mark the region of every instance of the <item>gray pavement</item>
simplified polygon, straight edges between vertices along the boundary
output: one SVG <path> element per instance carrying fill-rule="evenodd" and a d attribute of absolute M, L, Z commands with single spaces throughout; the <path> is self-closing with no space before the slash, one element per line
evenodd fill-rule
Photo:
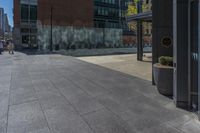
<path fill-rule="evenodd" d="M 115 55 L 97 56 L 81 57 L 77 57 L 77 59 L 83 60 L 83 61 L 101 66 L 117 71 L 130 75 L 135 76 L 133 77 L 138 77 L 142 79 L 152 81 L 152 54 L 150 53 L 145 53 L 143 59 L 143 61 L 138 61 L 137 58 L 137 54 L 131 54 Z"/>
<path fill-rule="evenodd" d="M 200 125 L 196 118 L 192 113 L 176 108 L 171 100 L 157 93 L 156 88 L 152 86 L 150 81 L 140 79 L 136 77 L 115 71 L 99 66 L 78 60 L 72 57 L 57 55 L 34 55 L 28 56 L 21 53 L 17 53 L 13 56 L 6 54 L 0 56 L 0 133 L 200 133 Z"/>

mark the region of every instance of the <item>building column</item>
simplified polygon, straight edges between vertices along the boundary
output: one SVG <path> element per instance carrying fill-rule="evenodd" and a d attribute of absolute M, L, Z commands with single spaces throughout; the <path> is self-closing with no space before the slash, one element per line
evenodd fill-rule
<path fill-rule="evenodd" d="M 174 56 L 174 98 L 176 106 L 179 107 L 184 108 L 188 108 L 188 95 L 189 97 L 188 90 L 188 82 L 189 84 L 188 77 L 188 56 L 189 58 L 188 51 L 189 47 L 188 42 L 188 7 L 188 0 L 173 0 L 173 24 L 174 22 L 173 28 L 174 40 L 173 38 L 174 46 L 173 52 Z"/>
<path fill-rule="evenodd" d="M 173 16 L 173 0 L 153 0 L 152 3 L 153 3 L 152 18 L 153 35 L 152 38 L 152 60 L 153 58 L 152 64 L 158 63 L 158 58 L 161 56 L 173 56 Z M 169 43 L 163 43 L 165 39 Z M 154 80 L 153 83 L 154 85 Z"/>
<path fill-rule="evenodd" d="M 165 39 L 169 39 L 169 41 L 172 41 L 173 37 L 173 0 L 153 0 L 153 12 L 152 10 L 153 21 L 152 25 L 153 29 L 152 48 L 153 58 L 153 64 L 157 63 L 160 56 L 173 56 L 173 43 L 169 44 L 165 46 L 162 41 Z"/>

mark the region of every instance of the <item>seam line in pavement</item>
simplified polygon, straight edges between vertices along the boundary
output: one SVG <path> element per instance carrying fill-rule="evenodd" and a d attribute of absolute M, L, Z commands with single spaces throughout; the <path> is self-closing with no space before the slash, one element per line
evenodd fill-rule
<path fill-rule="evenodd" d="M 8 122 L 9 118 L 10 105 L 9 107 L 10 101 L 11 90 L 12 84 L 11 86 L 12 80 L 13 70 L 13 66 L 11 66 L 10 70 L 11 68 L 10 79 L 10 85 L 9 89 L 8 93 L 9 91 L 8 97 L 8 101 L 7 114 L 7 118 L 6 129 L 6 133 L 8 132 L 8 123 L 9 121 Z M 12 62 L 13 64 L 13 59 Z"/>
<path fill-rule="evenodd" d="M 72 105 L 72 107 L 77 114 L 78 115 L 80 116 L 82 120 L 86 123 L 90 130 L 94 133 L 96 133 L 90 125 L 84 118 L 84 117 L 80 115 L 80 114 L 70 101 L 65 97 L 55 85 L 50 79 L 48 79 L 51 84 L 57 89 L 61 96 L 63 96 L 64 99 L 68 102 L 71 107 Z M 65 102 L 65 104 L 66 104 L 66 103 Z"/>
<path fill-rule="evenodd" d="M 31 83 L 33 87 L 34 92 L 40 107 L 43 114 L 45 120 L 50 133 L 54 133 L 51 131 L 51 129 L 46 116 L 41 104 L 37 94 L 37 91 L 36 91 L 32 81 L 32 79 L 28 70 L 26 71 L 28 71 L 28 75 L 31 81 Z"/>
<path fill-rule="evenodd" d="M 14 104 L 10 104 L 8 105 L 9 107 L 14 106 L 20 105 L 23 104 L 34 102 L 38 101 L 38 99 L 33 99 L 35 100 L 30 100 L 23 102 Z"/>

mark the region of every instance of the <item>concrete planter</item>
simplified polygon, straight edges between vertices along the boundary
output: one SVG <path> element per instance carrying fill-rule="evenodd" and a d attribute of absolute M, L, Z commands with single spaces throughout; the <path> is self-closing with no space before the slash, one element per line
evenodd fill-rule
<path fill-rule="evenodd" d="M 169 66 L 165 66 L 158 63 L 153 65 L 153 69 L 154 79 L 159 92 L 164 95 L 169 96 L 173 96 L 173 67 Z"/>

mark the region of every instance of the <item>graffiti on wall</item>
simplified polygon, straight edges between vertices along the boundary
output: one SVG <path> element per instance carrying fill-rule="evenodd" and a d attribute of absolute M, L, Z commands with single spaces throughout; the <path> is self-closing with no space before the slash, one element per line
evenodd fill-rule
<path fill-rule="evenodd" d="M 53 48 L 56 49 L 65 49 L 65 50 L 69 49 L 73 49 L 92 48 L 106 48 L 121 47 L 122 45 L 122 30 L 120 29 L 115 29 L 107 28 L 107 29 L 78 27 L 64 26 L 53 26 L 52 31 L 52 40 Z M 51 27 L 49 26 L 40 26 L 42 25 L 38 26 L 38 45 L 40 50 L 45 50 L 49 49 L 49 47 L 51 40 Z"/>

